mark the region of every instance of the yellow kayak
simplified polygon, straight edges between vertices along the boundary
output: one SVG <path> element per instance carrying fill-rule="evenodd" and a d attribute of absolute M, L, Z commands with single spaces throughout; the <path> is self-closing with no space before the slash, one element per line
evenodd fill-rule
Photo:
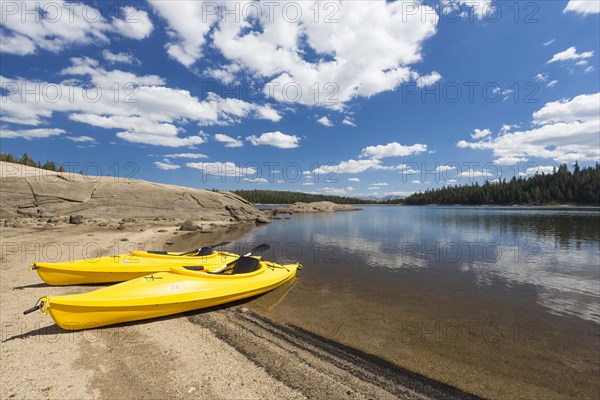
<path fill-rule="evenodd" d="M 36 262 L 32 263 L 30 268 L 38 273 L 41 279 L 48 284 L 60 286 L 99 283 L 121 282 L 159 272 L 167 272 L 173 266 L 203 267 L 204 270 L 211 271 L 238 258 L 237 254 L 219 251 L 215 252 L 206 247 L 193 253 L 176 253 L 135 251 L 131 253 L 114 256 L 108 256 L 97 258 L 55 263 Z"/>
<path fill-rule="evenodd" d="M 283 265 L 262 261 L 254 257 L 243 257 L 218 272 L 195 271 L 184 267 L 172 267 L 169 272 L 162 272 L 139 278 L 87 293 L 52 297 L 48 296 L 41 298 L 36 306 L 24 313 L 29 313 L 39 309 L 45 314 L 49 313 L 57 325 L 66 330 L 78 330 L 158 317 L 214 306 L 258 295 L 274 289 L 295 277 L 299 264 Z"/>

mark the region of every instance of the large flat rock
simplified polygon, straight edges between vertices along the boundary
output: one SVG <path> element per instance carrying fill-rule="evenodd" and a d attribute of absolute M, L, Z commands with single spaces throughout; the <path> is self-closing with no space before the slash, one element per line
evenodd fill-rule
<path fill-rule="evenodd" d="M 154 183 L 141 180 L 110 177 L 86 176 L 70 173 L 58 173 L 0 161 L 0 218 L 9 218 L 21 215 L 30 216 L 53 215 L 64 216 L 74 214 L 82 215 L 87 218 L 103 217 L 116 218 L 151 218 L 162 217 L 195 220 L 226 221 L 249 221 L 264 220 L 264 214 L 242 198 L 230 192 L 219 192 Z"/>

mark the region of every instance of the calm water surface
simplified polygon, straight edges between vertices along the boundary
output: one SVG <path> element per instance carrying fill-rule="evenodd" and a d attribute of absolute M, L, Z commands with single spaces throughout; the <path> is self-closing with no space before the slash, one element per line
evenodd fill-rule
<path fill-rule="evenodd" d="M 292 219 L 278 221 L 247 234 L 241 240 L 253 243 L 268 242 L 274 247 L 269 255 L 280 261 L 294 261 L 298 259 L 306 265 L 306 275 L 324 265 L 352 259 L 345 267 L 349 270 L 387 269 L 391 274 L 407 269 L 419 270 L 444 268 L 458 274 L 468 274 L 474 278 L 473 285 L 465 290 L 476 290 L 497 284 L 504 284 L 507 296 L 523 284 L 536 291 L 538 303 L 546 308 L 549 313 L 560 315 L 573 315 L 586 320 L 600 322 L 600 209 L 553 209 L 501 207 L 391 207 L 368 206 L 360 212 L 294 215 Z"/>
<path fill-rule="evenodd" d="M 387 359 L 414 371 L 454 385 L 486 397 L 520 398 L 598 398 L 600 387 L 598 381 L 600 348 L 600 209 L 565 209 L 498 207 L 400 207 L 366 206 L 363 211 L 295 215 L 245 233 L 238 241 L 249 245 L 267 242 L 272 245 L 271 253 L 263 255 L 278 262 L 301 260 L 305 267 L 292 287 L 254 300 L 249 305 L 281 321 L 297 325 Z"/>

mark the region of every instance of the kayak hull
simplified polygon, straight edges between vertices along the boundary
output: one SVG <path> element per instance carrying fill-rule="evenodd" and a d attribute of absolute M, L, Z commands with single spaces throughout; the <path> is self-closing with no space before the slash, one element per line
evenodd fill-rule
<path fill-rule="evenodd" d="M 202 301 L 198 301 L 185 304 L 171 304 L 158 306 L 148 305 L 143 306 L 113 307 L 99 307 L 91 306 L 87 307 L 52 304 L 49 313 L 56 324 L 63 329 L 68 330 L 79 330 L 92 329 L 104 326 L 122 323 L 155 318 L 186 312 L 212 306 Z"/>
<path fill-rule="evenodd" d="M 205 270 L 209 271 L 213 270 L 238 258 L 237 254 L 225 252 L 217 252 L 212 255 L 199 257 L 185 256 L 147 257 L 133 253 L 116 256 L 108 256 L 95 259 L 56 263 L 34 263 L 31 268 L 35 270 L 44 282 L 53 286 L 60 286 L 122 282 L 160 272 L 168 272 L 172 266 L 203 266 Z"/>
<path fill-rule="evenodd" d="M 202 272 L 188 272 L 184 274 L 175 272 L 161 273 L 136 279 L 84 294 L 42 298 L 43 303 L 42 312 L 50 314 L 56 324 L 66 330 L 74 330 L 91 329 L 104 326 L 161 317 L 219 305 L 259 295 L 272 290 L 295 278 L 298 264 L 268 268 L 264 262 L 264 266 L 256 273 L 233 276 L 213 275 Z"/>
<path fill-rule="evenodd" d="M 46 268 L 40 267 L 37 271 L 42 280 L 49 285 L 56 286 L 62 286 L 104 283 L 112 283 L 121 282 L 141 277 L 157 271 L 123 272 L 84 271 L 77 271 L 53 268 Z"/>

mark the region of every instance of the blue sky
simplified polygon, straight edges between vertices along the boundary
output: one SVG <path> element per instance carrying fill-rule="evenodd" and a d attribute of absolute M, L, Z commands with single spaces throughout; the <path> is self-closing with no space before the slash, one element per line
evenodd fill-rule
<path fill-rule="evenodd" d="M 228 2 L 228 10 L 212 1 L 129 3 L 73 3 L 57 1 L 30 3 L 3 1 L 1 5 L 1 98 L 0 131 L 2 151 L 67 163 L 92 174 L 100 172 L 201 188 L 293 190 L 355 196 L 403 195 L 428 188 L 544 172 L 561 163 L 591 165 L 600 159 L 600 4 L 596 1 L 513 2 L 445 0 L 431 1 Z"/>

